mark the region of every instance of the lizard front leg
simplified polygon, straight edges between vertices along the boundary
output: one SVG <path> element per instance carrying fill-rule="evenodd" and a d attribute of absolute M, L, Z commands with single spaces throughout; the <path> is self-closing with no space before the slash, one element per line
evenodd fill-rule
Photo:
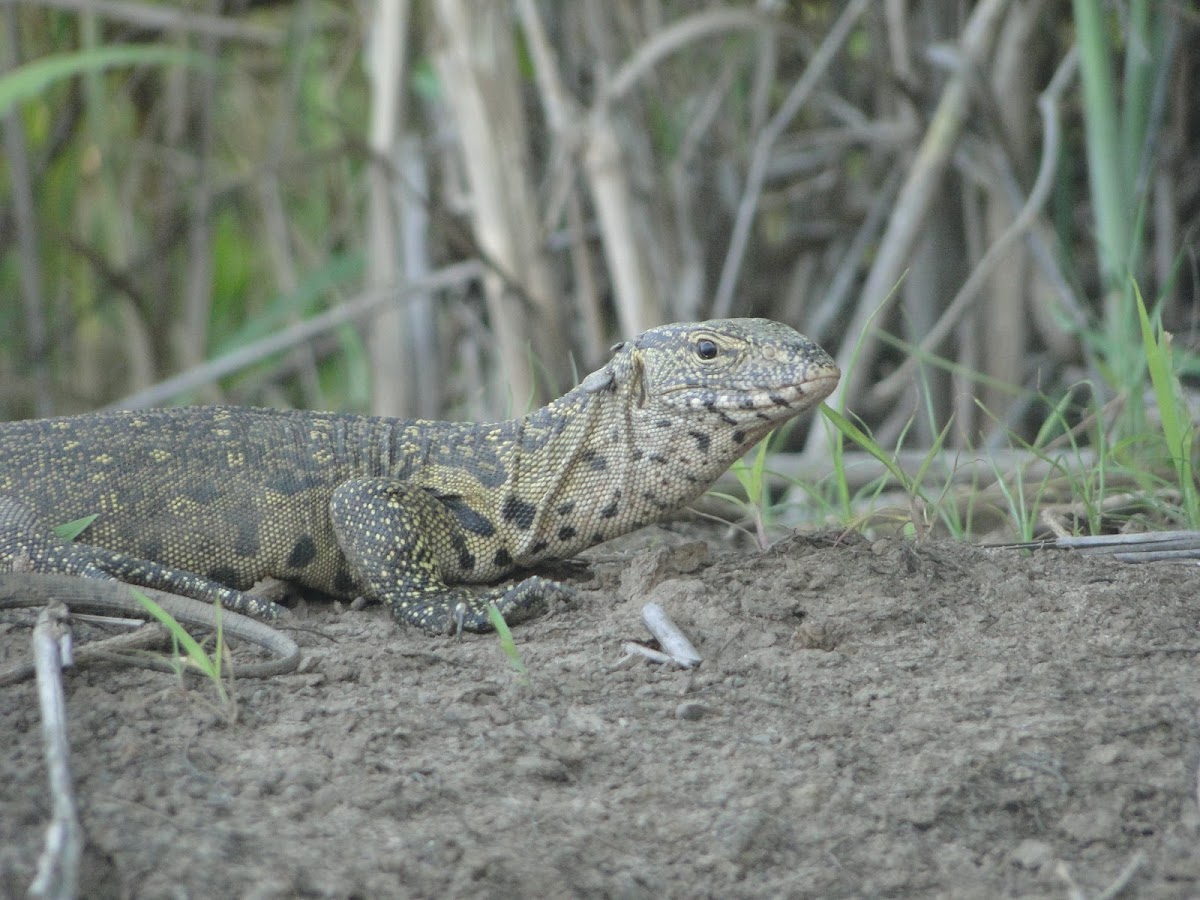
<path fill-rule="evenodd" d="M 368 597 L 386 603 L 397 622 L 413 625 L 434 633 L 491 630 L 487 607 L 493 602 L 508 621 L 516 621 L 540 611 L 550 600 L 573 598 L 574 591 L 563 584 L 534 576 L 513 584 L 475 590 L 446 584 L 446 572 L 470 570 L 467 534 L 458 516 L 429 490 L 393 479 L 361 478 L 346 481 L 335 489 L 330 506 L 332 525 L 340 547 L 356 577 Z"/>

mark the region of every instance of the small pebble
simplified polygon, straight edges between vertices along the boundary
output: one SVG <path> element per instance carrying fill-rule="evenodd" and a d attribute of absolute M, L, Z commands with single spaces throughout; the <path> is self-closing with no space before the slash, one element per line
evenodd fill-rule
<path fill-rule="evenodd" d="M 1032 839 L 1025 839 L 1011 852 L 1011 859 L 1018 865 L 1029 870 L 1037 870 L 1053 859 L 1054 853 L 1053 849 L 1048 843 Z"/>
<path fill-rule="evenodd" d="M 701 702 L 693 701 L 685 701 L 678 704 L 675 709 L 675 714 L 676 718 L 689 721 L 693 720 L 697 720 L 710 713 L 710 708 Z"/>

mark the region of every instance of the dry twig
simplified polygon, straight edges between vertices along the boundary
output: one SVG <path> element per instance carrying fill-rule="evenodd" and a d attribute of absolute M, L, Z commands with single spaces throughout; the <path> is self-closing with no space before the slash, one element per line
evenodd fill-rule
<path fill-rule="evenodd" d="M 60 602 L 43 609 L 34 630 L 33 643 L 44 746 L 52 804 L 52 819 L 47 829 L 44 849 L 39 861 L 37 874 L 29 890 L 31 897 L 74 898 L 77 894 L 78 872 L 84 837 L 79 819 L 72 778 L 70 773 L 65 698 L 62 681 L 62 667 L 69 659 L 69 630 L 66 625 L 67 609 Z"/>

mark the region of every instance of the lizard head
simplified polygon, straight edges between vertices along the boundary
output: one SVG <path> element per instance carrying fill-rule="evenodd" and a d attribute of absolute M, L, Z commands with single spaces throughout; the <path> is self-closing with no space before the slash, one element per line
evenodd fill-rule
<path fill-rule="evenodd" d="M 640 418 L 681 425 L 695 420 L 718 419 L 727 426 L 742 429 L 751 440 L 814 406 L 831 393 L 841 374 L 832 358 L 813 341 L 784 324 L 767 319 L 747 318 L 666 325 L 648 330 L 635 339 L 617 345 L 610 363 L 584 380 L 584 390 L 623 392 L 636 408 Z"/>

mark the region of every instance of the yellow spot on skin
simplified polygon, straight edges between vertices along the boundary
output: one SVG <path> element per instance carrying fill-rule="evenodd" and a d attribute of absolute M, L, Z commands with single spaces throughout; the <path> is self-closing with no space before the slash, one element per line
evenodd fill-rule
<path fill-rule="evenodd" d="M 155 449 L 151 451 L 151 457 L 157 462 L 162 463 L 172 459 L 172 454 L 168 451 L 161 449 Z"/>
<path fill-rule="evenodd" d="M 104 465 L 111 464 L 113 460 L 110 454 L 104 453 L 93 457 L 93 462 Z"/>
<path fill-rule="evenodd" d="M 169 510 L 173 515 L 185 516 L 195 509 L 196 504 L 194 502 L 182 497 L 173 497 L 167 504 Z"/>

